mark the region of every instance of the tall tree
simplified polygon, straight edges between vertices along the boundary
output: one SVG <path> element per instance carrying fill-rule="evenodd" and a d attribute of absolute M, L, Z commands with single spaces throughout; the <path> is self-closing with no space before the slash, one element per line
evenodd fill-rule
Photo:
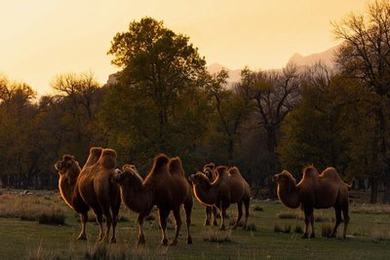
<path fill-rule="evenodd" d="M 276 151 L 279 130 L 281 124 L 289 112 L 291 112 L 298 100 L 299 96 L 299 75 L 296 67 L 289 65 L 281 71 L 265 71 L 253 72 L 247 69 L 242 70 L 242 78 L 241 85 L 247 89 L 256 109 L 257 121 L 266 133 L 266 139 L 268 155 L 268 175 L 273 174 L 278 168 L 278 161 Z"/>
<path fill-rule="evenodd" d="M 143 158 L 159 151 L 174 153 L 181 152 L 188 155 L 196 146 L 203 131 L 206 113 L 208 105 L 204 90 L 207 81 L 204 57 L 200 57 L 197 49 L 189 42 L 189 38 L 181 34 L 177 34 L 164 26 L 162 22 L 147 17 L 137 21 L 130 22 L 128 32 L 118 33 L 113 39 L 111 48 L 108 53 L 113 56 L 112 63 L 118 66 L 121 70 L 119 74 L 119 84 L 111 88 L 105 100 L 105 104 L 101 114 L 102 123 L 111 131 L 114 142 L 123 144 L 128 153 L 134 154 L 134 149 L 144 151 Z M 116 111 L 114 119 L 110 116 L 112 111 Z"/>
<path fill-rule="evenodd" d="M 368 5 L 367 13 L 361 14 L 352 14 L 345 18 L 342 22 L 334 24 L 334 33 L 337 38 L 343 40 L 343 45 L 339 53 L 337 61 L 343 74 L 349 77 L 353 77 L 361 81 L 363 86 L 378 96 L 379 105 L 374 104 L 377 126 L 379 130 L 377 148 L 382 167 L 380 170 L 380 175 L 383 180 L 385 189 L 384 198 L 384 202 L 390 203 L 390 169 L 389 146 L 389 125 L 388 118 L 389 114 L 390 80 L 390 2 L 386 0 L 377 0 Z"/>

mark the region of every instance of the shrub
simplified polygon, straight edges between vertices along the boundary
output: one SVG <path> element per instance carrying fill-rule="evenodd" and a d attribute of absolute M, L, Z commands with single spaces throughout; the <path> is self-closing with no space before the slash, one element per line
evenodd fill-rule
<path fill-rule="evenodd" d="M 222 243 L 227 242 L 231 242 L 231 230 L 223 231 L 218 230 L 218 231 L 209 230 L 203 234 L 203 241 L 212 242 Z"/>
<path fill-rule="evenodd" d="M 263 207 L 257 205 L 253 207 L 253 211 L 264 211 Z"/>
<path fill-rule="evenodd" d="M 290 212 L 281 212 L 283 213 L 278 213 L 277 216 L 278 218 L 283 219 L 298 219 L 299 217 L 296 213 Z"/>
<path fill-rule="evenodd" d="M 288 225 L 286 224 L 282 227 L 277 224 L 275 224 L 274 227 L 274 232 L 279 233 L 290 233 L 291 231 L 291 225 Z"/>
<path fill-rule="evenodd" d="M 304 233 L 303 229 L 300 225 L 296 225 L 294 231 L 295 233 L 302 234 Z"/>
<path fill-rule="evenodd" d="M 49 213 L 43 213 L 38 216 L 38 222 L 39 224 L 56 225 L 64 225 L 65 223 L 65 215 L 61 212 L 53 212 Z"/>
<path fill-rule="evenodd" d="M 257 227 L 254 223 L 250 223 L 249 225 L 248 223 L 244 230 L 248 231 L 252 231 L 256 232 L 257 231 Z"/>
<path fill-rule="evenodd" d="M 332 233 L 332 226 L 329 224 L 322 224 L 321 227 L 321 236 L 327 238 L 331 237 Z"/>

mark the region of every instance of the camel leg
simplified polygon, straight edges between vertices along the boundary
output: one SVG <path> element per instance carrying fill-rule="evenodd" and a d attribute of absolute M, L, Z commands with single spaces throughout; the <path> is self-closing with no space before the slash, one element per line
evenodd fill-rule
<path fill-rule="evenodd" d="M 341 209 L 338 205 L 336 206 L 335 207 L 335 214 L 336 220 L 334 228 L 332 232 L 331 237 L 336 237 L 337 233 L 337 229 L 339 225 L 341 222 Z"/>
<path fill-rule="evenodd" d="M 98 212 L 100 213 L 95 213 L 96 215 L 96 219 L 99 225 L 99 236 L 98 241 L 101 241 L 103 238 L 104 231 L 103 224 L 103 217 L 102 213 Z"/>
<path fill-rule="evenodd" d="M 238 215 L 236 221 L 233 226 L 232 229 L 234 229 L 238 226 L 242 216 L 242 201 L 239 201 L 237 204 L 238 211 Z"/>
<path fill-rule="evenodd" d="M 222 215 L 222 219 L 221 223 L 220 230 L 224 230 L 226 229 L 225 224 L 226 214 L 227 216 L 226 211 L 227 207 L 224 206 L 222 200 L 220 203 L 220 207 Z"/>
<path fill-rule="evenodd" d="M 108 241 L 110 234 L 111 227 L 113 222 L 113 220 L 109 207 L 105 207 L 104 210 L 104 214 L 106 218 L 106 225 L 105 240 Z M 115 237 L 113 233 L 114 239 Z"/>
<path fill-rule="evenodd" d="M 218 219 L 218 211 L 217 207 L 213 206 L 212 205 L 213 220 L 213 224 L 214 226 L 218 226 L 217 217 Z"/>
<path fill-rule="evenodd" d="M 176 230 L 174 239 L 171 243 L 171 245 L 177 245 L 178 239 L 178 238 L 180 231 L 182 223 L 180 213 L 180 207 L 174 210 L 173 211 L 174 216 L 176 224 Z"/>
<path fill-rule="evenodd" d="M 211 225 L 210 224 L 211 219 L 212 207 L 208 206 L 207 205 L 205 210 L 206 212 L 206 217 L 204 225 L 207 226 Z"/>
<path fill-rule="evenodd" d="M 302 238 L 308 238 L 309 236 L 309 232 L 310 216 L 310 209 L 305 207 L 304 209 L 305 221 L 305 230 L 303 235 Z"/>
<path fill-rule="evenodd" d="M 349 207 L 347 202 L 346 204 L 343 208 L 344 225 L 343 236 L 344 240 L 346 238 L 347 228 L 350 220 L 349 213 Z"/>
<path fill-rule="evenodd" d="M 193 202 L 192 198 L 187 201 L 189 202 L 184 203 L 184 207 L 186 216 L 186 220 L 187 236 L 187 244 L 192 244 L 192 239 L 190 231 L 191 220 L 191 216 L 193 204 Z"/>
<path fill-rule="evenodd" d="M 250 198 L 244 200 L 245 212 L 245 218 L 243 228 L 246 229 L 248 219 L 249 215 L 249 214 Z"/>
<path fill-rule="evenodd" d="M 87 240 L 86 231 L 86 224 L 88 220 L 88 212 L 84 212 L 80 214 L 81 226 L 81 232 L 78 237 L 77 240 Z"/>
<path fill-rule="evenodd" d="M 315 238 L 315 234 L 314 223 L 314 214 L 313 209 L 310 216 L 311 228 L 311 236 L 309 237 L 314 238 Z"/>
<path fill-rule="evenodd" d="M 142 245 L 145 244 L 145 238 L 143 230 L 143 225 L 144 219 L 146 215 L 144 213 L 140 213 L 138 216 L 138 220 L 137 218 L 139 231 L 138 234 L 138 245 Z"/>
<path fill-rule="evenodd" d="M 166 233 L 167 219 L 167 218 L 169 214 L 169 210 L 167 210 L 159 209 L 160 226 L 162 233 L 162 237 L 161 244 L 165 246 L 168 245 L 168 241 Z"/>

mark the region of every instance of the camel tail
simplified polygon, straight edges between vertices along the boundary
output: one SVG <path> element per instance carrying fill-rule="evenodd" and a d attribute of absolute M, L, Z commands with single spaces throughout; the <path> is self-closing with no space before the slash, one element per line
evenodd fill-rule
<path fill-rule="evenodd" d="M 170 173 L 174 175 L 180 175 L 184 176 L 184 170 L 183 168 L 181 159 L 178 157 L 174 157 L 169 160 L 168 167 Z"/>

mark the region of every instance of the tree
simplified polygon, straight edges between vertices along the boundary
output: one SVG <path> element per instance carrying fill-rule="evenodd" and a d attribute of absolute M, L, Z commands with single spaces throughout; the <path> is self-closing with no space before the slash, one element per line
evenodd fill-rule
<path fill-rule="evenodd" d="M 267 160 L 267 175 L 270 176 L 278 170 L 278 158 L 276 152 L 277 143 L 280 126 L 287 114 L 291 112 L 299 98 L 299 75 L 295 66 L 289 65 L 281 71 L 265 71 L 253 72 L 245 68 L 241 74 L 242 76 L 241 85 L 245 90 L 254 104 L 257 121 L 266 134 L 266 144 L 268 156 Z M 269 177 L 268 183 L 271 190 L 274 184 Z"/>
<path fill-rule="evenodd" d="M 337 61 L 342 72 L 347 77 L 351 77 L 355 78 L 361 82 L 362 86 L 378 96 L 379 104 L 373 104 L 378 130 L 378 134 L 377 149 L 381 163 L 380 175 L 383 180 L 385 189 L 384 198 L 384 202 L 390 203 L 390 160 L 388 152 L 389 148 L 389 143 L 388 139 L 389 129 L 388 125 L 390 88 L 390 3 L 385 0 L 377 0 L 368 5 L 367 13 L 363 14 L 352 14 L 345 18 L 342 22 L 334 24 L 334 32 L 337 39 L 343 40 L 343 44 L 339 53 Z"/>
<path fill-rule="evenodd" d="M 177 34 L 165 27 L 163 23 L 147 17 L 137 21 L 130 22 L 128 32 L 118 33 L 113 39 L 111 48 L 108 53 L 113 56 L 112 63 L 116 65 L 121 69 L 117 85 L 111 87 L 106 95 L 100 118 L 107 131 L 110 131 L 110 139 L 112 144 L 118 144 L 118 148 L 125 154 L 143 158 L 149 158 L 158 152 L 164 151 L 168 153 L 181 154 L 187 156 L 193 152 L 198 144 L 207 124 L 205 124 L 209 106 L 204 91 L 207 81 L 207 75 L 204 58 L 200 57 L 196 48 L 189 42 L 189 38 L 181 34 Z M 143 151 L 138 154 L 134 151 Z"/>
<path fill-rule="evenodd" d="M 209 87 L 207 88 L 209 96 L 212 98 L 213 102 L 212 106 L 216 112 L 217 122 L 218 122 L 215 127 L 222 132 L 225 137 L 227 150 L 227 158 L 230 163 L 232 163 L 234 158 L 234 147 L 239 136 L 239 131 L 241 126 L 247 118 L 251 110 L 250 100 L 242 85 L 238 84 L 231 88 L 227 88 L 227 82 L 228 74 L 225 70 L 221 70 L 218 74 L 212 76 Z"/>

